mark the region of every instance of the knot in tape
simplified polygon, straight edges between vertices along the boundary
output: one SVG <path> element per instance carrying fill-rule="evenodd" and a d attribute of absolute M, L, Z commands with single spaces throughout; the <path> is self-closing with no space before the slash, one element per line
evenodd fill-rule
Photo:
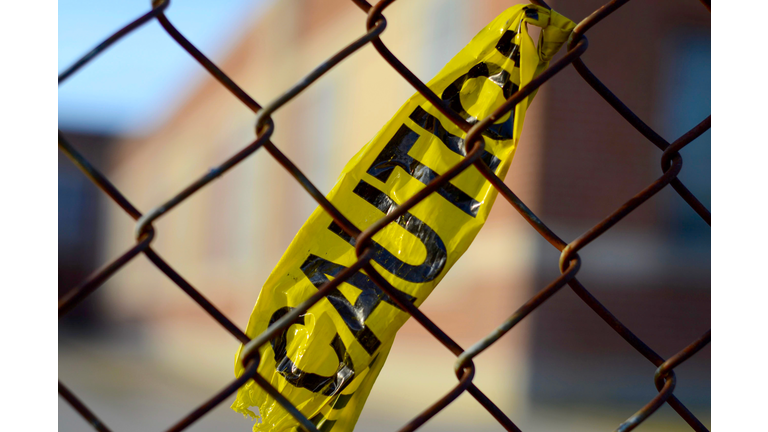
<path fill-rule="evenodd" d="M 537 53 L 541 61 L 548 62 L 568 39 L 575 27 L 575 23 L 569 19 L 554 11 L 540 6 L 530 5 L 523 8 L 524 15 L 521 21 L 542 28 L 542 31 L 539 37 Z M 527 28 L 524 33 L 527 35 Z"/>

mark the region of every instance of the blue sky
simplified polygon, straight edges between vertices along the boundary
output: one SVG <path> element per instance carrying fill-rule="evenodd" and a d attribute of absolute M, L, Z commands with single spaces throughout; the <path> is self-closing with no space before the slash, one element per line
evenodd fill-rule
<path fill-rule="evenodd" d="M 168 36 L 156 20 L 152 20 L 118 42 L 60 85 L 58 93 L 59 128 L 135 135 L 147 133 L 164 121 L 182 101 L 189 87 L 199 83 L 206 73 L 189 55 Z M 186 37 L 215 62 L 223 59 L 259 12 L 271 0 L 174 0 L 166 10 L 166 16 Z M 116 30 L 150 10 L 150 0 L 59 0 L 58 29 L 58 72 L 63 70 Z"/>

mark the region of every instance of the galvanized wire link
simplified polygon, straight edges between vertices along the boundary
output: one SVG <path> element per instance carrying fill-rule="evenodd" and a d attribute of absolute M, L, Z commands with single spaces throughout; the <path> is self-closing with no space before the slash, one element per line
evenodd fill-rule
<path fill-rule="evenodd" d="M 467 390 L 508 431 L 521 431 L 472 381 L 475 374 L 473 359 L 498 340 L 566 285 L 631 346 L 658 368 L 653 379 L 660 394 L 619 426 L 616 431 L 631 431 L 666 402 L 696 431 L 706 431 L 705 426 L 674 395 L 676 380 L 674 369 L 710 343 L 710 331 L 666 361 L 639 338 L 594 297 L 576 278 L 582 264 L 577 252 L 587 246 L 669 184 L 707 224 L 711 224 L 711 213 L 685 186 L 678 177 L 684 165 L 679 151 L 711 127 L 711 116 L 670 144 L 644 122 L 592 73 L 580 57 L 589 48 L 585 33 L 630 0 L 611 0 L 579 23 L 574 30 L 566 54 L 506 101 L 489 116 L 473 125 L 466 122 L 410 71 L 379 39 L 387 24 L 383 12 L 395 0 L 382 0 L 373 6 L 364 0 L 352 0 L 367 16 L 367 32 L 319 66 L 305 78 L 263 108 L 181 34 L 163 14 L 170 0 L 155 0 L 151 10 L 112 35 L 60 74 L 58 81 L 62 83 L 118 40 L 152 19 L 156 19 L 171 37 L 232 94 L 255 113 L 256 139 L 220 165 L 199 178 L 173 197 L 143 215 L 128 200 L 124 195 L 59 133 L 59 147 L 89 179 L 136 221 L 136 244 L 62 297 L 59 302 L 59 319 L 69 312 L 126 264 L 142 252 L 161 271 L 245 346 L 241 358 L 244 368 L 240 376 L 169 429 L 177 432 L 188 427 L 252 379 L 294 416 L 304 431 L 317 431 L 316 426 L 257 372 L 260 360 L 258 349 L 290 325 L 334 288 L 362 269 L 376 284 L 457 357 L 454 367 L 458 382 L 452 390 L 403 427 L 401 431 L 416 430 Z M 152 223 L 262 147 L 285 168 L 345 232 L 356 239 L 357 262 L 318 289 L 316 293 L 252 340 L 191 285 L 151 248 L 155 233 Z M 467 155 L 463 160 L 435 179 L 391 212 L 362 231 L 351 223 L 270 140 L 276 126 L 270 116 L 347 57 L 369 43 L 409 83 L 437 109 L 466 133 Z M 370 241 L 374 235 L 470 166 L 474 166 L 544 239 L 559 251 L 561 275 L 527 301 L 494 331 L 465 351 L 373 268 Z M 631 125 L 663 152 L 660 158 L 662 175 L 603 220 L 570 243 L 566 243 L 526 206 L 502 180 L 479 160 L 484 144 L 482 132 L 568 65 L 573 65 L 579 75 Z M 110 431 L 84 403 L 59 381 L 59 394 L 98 431 Z M 531 1 L 549 9 L 544 0 Z M 701 0 L 708 10 L 710 2 Z"/>

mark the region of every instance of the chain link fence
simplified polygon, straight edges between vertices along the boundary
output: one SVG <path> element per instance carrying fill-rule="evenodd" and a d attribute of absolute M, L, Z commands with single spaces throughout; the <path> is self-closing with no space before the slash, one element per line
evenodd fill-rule
<path fill-rule="evenodd" d="M 383 0 L 373 6 L 364 0 L 352 0 L 367 16 L 367 32 L 322 64 L 287 92 L 263 107 L 245 92 L 180 33 L 164 14 L 170 0 L 154 0 L 151 10 L 112 35 L 58 76 L 59 84 L 83 67 L 116 41 L 153 19 L 157 19 L 166 32 L 228 90 L 256 114 L 256 139 L 222 164 L 212 169 L 169 200 L 143 214 L 59 132 L 59 149 L 106 194 L 136 221 L 136 244 L 58 300 L 60 319 L 130 261 L 142 253 L 161 271 L 239 341 L 246 345 L 243 351 L 244 373 L 171 427 L 168 431 L 180 431 L 191 425 L 252 379 L 291 413 L 304 431 L 317 431 L 316 426 L 256 372 L 259 362 L 258 349 L 292 324 L 301 314 L 358 271 L 364 270 L 376 284 L 457 357 L 454 367 L 459 381 L 456 387 L 399 430 L 410 431 L 417 429 L 467 390 L 508 431 L 520 431 L 513 421 L 473 384 L 475 369 L 472 359 L 498 340 L 566 285 L 604 321 L 641 355 L 657 367 L 653 380 L 660 393 L 618 427 L 616 431 L 631 431 L 666 403 L 696 431 L 707 431 L 706 427 L 674 394 L 676 379 L 674 369 L 710 343 L 710 330 L 668 359 L 664 359 L 639 338 L 606 308 L 576 277 L 581 265 L 579 252 L 668 185 L 710 226 L 711 212 L 693 195 L 677 177 L 682 168 L 681 149 L 711 128 L 711 116 L 670 144 L 638 117 L 595 76 L 580 58 L 589 45 L 585 33 L 630 0 L 612 0 L 576 25 L 566 54 L 506 101 L 491 116 L 471 126 L 454 113 L 387 48 L 379 37 L 388 23 L 382 13 L 395 0 Z M 357 239 L 358 261 L 318 290 L 314 295 L 252 340 L 157 254 L 151 246 L 155 233 L 152 223 L 212 181 L 262 147 L 286 169 L 347 234 Z M 412 86 L 467 134 L 465 141 L 471 149 L 465 158 L 401 205 L 361 233 L 269 139 L 275 127 L 270 116 L 344 59 L 369 43 Z M 494 331 L 467 350 L 460 346 L 409 301 L 400 299 L 396 291 L 370 264 L 370 238 L 473 164 L 478 170 L 541 236 L 560 252 L 560 275 L 526 302 Z M 568 65 L 572 65 L 583 79 L 629 123 L 661 151 L 661 176 L 600 222 L 570 243 L 566 243 L 532 212 L 480 159 L 483 147 L 481 133 L 493 123 L 491 118 L 500 118 Z M 59 394 L 99 432 L 111 429 L 59 380 Z M 531 1 L 537 5 L 548 7 L 543 1 Z M 702 0 L 703 5 L 710 10 L 710 1 Z"/>

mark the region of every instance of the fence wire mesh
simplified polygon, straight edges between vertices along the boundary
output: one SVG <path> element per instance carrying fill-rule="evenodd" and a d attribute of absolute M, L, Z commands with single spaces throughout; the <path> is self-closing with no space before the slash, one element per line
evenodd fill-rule
<path fill-rule="evenodd" d="M 676 379 L 674 369 L 710 343 L 710 330 L 667 360 L 660 356 L 607 309 L 576 277 L 582 263 L 577 253 L 668 185 L 710 226 L 711 212 L 677 179 L 683 165 L 679 151 L 711 127 L 711 115 L 670 144 L 643 121 L 604 85 L 580 58 L 589 46 L 585 33 L 630 0 L 613 0 L 600 7 L 576 26 L 564 56 L 513 95 L 490 116 L 472 126 L 455 113 L 390 51 L 379 38 L 388 23 L 382 12 L 395 0 L 382 0 L 373 6 L 364 0 L 352 0 L 367 16 L 367 32 L 318 67 L 287 92 L 263 107 L 244 91 L 180 33 L 164 14 L 170 0 L 154 0 L 150 11 L 113 34 L 59 75 L 59 85 L 121 38 L 153 19 L 157 20 L 169 35 L 217 80 L 256 115 L 256 139 L 226 161 L 192 183 L 174 197 L 145 213 L 141 212 L 59 132 L 59 147 L 86 176 L 136 221 L 135 236 L 138 243 L 59 299 L 59 320 L 130 261 L 142 253 L 183 291 L 238 340 L 246 345 L 243 353 L 244 373 L 167 430 L 180 431 L 191 425 L 252 379 L 294 416 L 304 431 L 318 431 L 314 424 L 257 373 L 259 348 L 292 324 L 301 314 L 358 271 L 364 270 L 376 284 L 457 357 L 454 367 L 459 382 L 451 391 L 399 430 L 404 431 L 416 430 L 467 390 L 508 431 L 520 431 L 513 421 L 473 384 L 475 369 L 472 360 L 566 285 L 607 324 L 641 355 L 657 367 L 653 380 L 659 393 L 615 430 L 630 432 L 666 403 L 696 431 L 707 431 L 706 427 L 674 394 Z M 320 289 L 301 305 L 252 340 L 151 248 L 155 233 L 152 223 L 262 147 L 285 168 L 346 233 L 356 238 L 358 261 Z M 270 140 L 275 127 L 270 116 L 344 59 L 369 43 L 409 83 L 441 112 L 467 133 L 465 141 L 470 149 L 465 158 L 387 215 L 361 233 Z M 470 166 L 475 166 L 482 174 L 539 234 L 561 253 L 559 264 L 561 275 L 528 300 L 493 332 L 468 349 L 464 349 L 409 301 L 400 301 L 395 289 L 371 266 L 370 238 Z M 575 240 L 566 243 L 535 215 L 480 159 L 483 146 L 480 134 L 493 123 L 490 117 L 499 118 L 568 65 L 572 65 L 583 79 L 631 125 L 661 151 L 661 176 Z M 81 400 L 59 381 L 59 394 L 98 431 L 111 431 Z M 545 1 L 531 1 L 548 9 Z M 709 11 L 710 1 L 701 0 Z"/>

